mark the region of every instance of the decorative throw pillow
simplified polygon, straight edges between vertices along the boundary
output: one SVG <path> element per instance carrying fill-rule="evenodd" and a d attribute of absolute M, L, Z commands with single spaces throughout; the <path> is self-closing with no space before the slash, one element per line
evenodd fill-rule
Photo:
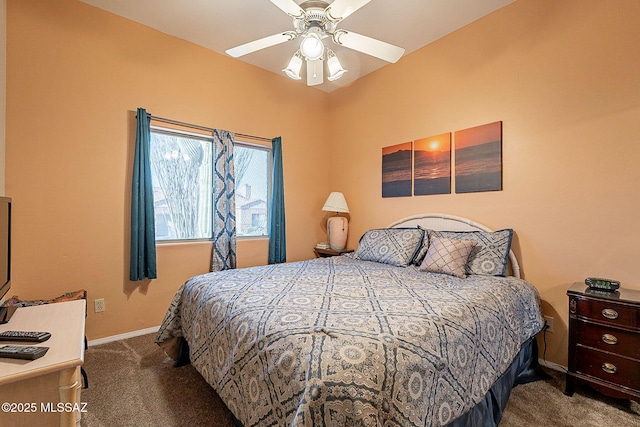
<path fill-rule="evenodd" d="M 472 240 L 478 242 L 470 256 L 466 268 L 466 274 L 473 275 L 479 274 L 483 275 L 504 276 L 507 270 L 508 258 L 513 235 L 513 229 L 504 229 L 493 232 L 473 231 L 467 232 L 441 231 L 429 230 L 429 238 L 437 237 L 461 240 Z"/>
<path fill-rule="evenodd" d="M 412 265 L 413 264 L 417 266 L 420 266 L 427 252 L 429 245 L 429 237 L 428 230 L 425 230 L 425 235 L 423 242 L 416 255 L 414 258 Z M 418 225 L 417 228 L 421 230 L 424 230 L 423 228 Z"/>
<path fill-rule="evenodd" d="M 458 240 L 434 237 L 430 239 L 430 244 L 426 255 L 422 263 L 419 268 L 419 270 L 428 272 L 448 274 L 461 278 L 465 278 L 465 268 L 471 252 L 476 244 L 476 241 L 466 240 Z"/>
<path fill-rule="evenodd" d="M 411 263 L 422 244 L 425 234 L 425 230 L 416 228 L 388 228 L 386 229 L 376 229 L 367 231 L 361 238 L 359 242 L 359 246 L 355 254 L 354 258 L 368 261 L 372 261 L 397 266 L 406 266 Z"/>

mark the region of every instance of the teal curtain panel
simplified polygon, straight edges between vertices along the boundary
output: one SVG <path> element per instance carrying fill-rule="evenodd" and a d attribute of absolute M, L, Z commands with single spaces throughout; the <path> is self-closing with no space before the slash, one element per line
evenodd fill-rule
<path fill-rule="evenodd" d="M 285 215 L 284 192 L 283 167 L 282 154 L 282 144 L 281 137 L 276 137 L 272 141 L 273 168 L 270 217 L 269 247 L 268 264 L 282 263 L 286 262 L 286 234 Z"/>
<path fill-rule="evenodd" d="M 154 206 L 153 192 L 150 163 L 150 117 L 144 108 L 137 108 L 137 128 L 134 161 L 132 176 L 131 222 L 130 280 L 137 281 L 147 278 L 156 279 L 156 256 Z"/>

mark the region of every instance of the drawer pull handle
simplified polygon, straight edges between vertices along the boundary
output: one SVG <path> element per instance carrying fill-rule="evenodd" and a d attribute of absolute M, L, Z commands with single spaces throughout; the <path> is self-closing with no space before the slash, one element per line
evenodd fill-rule
<path fill-rule="evenodd" d="M 611 374 L 615 374 L 617 371 L 617 367 L 610 363 L 606 362 L 604 363 L 603 363 L 601 367 L 604 372 Z"/>
<path fill-rule="evenodd" d="M 602 337 L 602 341 L 607 344 L 612 345 L 614 345 L 618 343 L 618 340 L 616 336 L 609 334 L 604 334 Z"/>
<path fill-rule="evenodd" d="M 613 320 L 617 319 L 618 317 L 618 312 L 612 309 L 607 308 L 602 310 L 602 315 L 606 318 Z"/>
<path fill-rule="evenodd" d="M 577 309 L 577 301 L 576 299 L 572 299 L 571 298 L 569 308 L 570 306 L 570 312 L 572 313 L 576 313 Z"/>

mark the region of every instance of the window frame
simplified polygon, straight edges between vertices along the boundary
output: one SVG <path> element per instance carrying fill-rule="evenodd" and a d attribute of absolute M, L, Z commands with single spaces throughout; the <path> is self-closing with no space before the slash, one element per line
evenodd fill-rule
<path fill-rule="evenodd" d="M 236 234 L 236 239 L 241 240 L 250 240 L 269 239 L 269 225 L 271 217 L 270 201 L 272 196 L 272 185 L 273 165 L 272 146 L 248 141 L 251 138 L 245 135 L 234 136 L 234 155 L 236 146 L 264 151 L 267 153 L 267 189 L 266 212 L 267 221 L 266 234 L 251 236 L 244 236 Z M 200 133 L 161 126 L 151 125 L 150 130 L 151 134 L 155 133 L 201 140 L 214 144 L 214 133 Z M 211 242 L 215 240 L 214 236 L 204 238 L 175 239 L 161 239 L 155 238 L 156 245 L 168 245 Z M 212 197 L 212 214 L 209 218 L 211 224 L 211 230 L 213 230 L 213 206 L 216 197 Z M 213 187 L 210 189 L 213 195 Z M 212 169 L 214 166 L 214 162 L 212 162 Z M 212 150 L 212 155 L 216 151 Z M 237 185 L 235 189 L 237 192 Z"/>

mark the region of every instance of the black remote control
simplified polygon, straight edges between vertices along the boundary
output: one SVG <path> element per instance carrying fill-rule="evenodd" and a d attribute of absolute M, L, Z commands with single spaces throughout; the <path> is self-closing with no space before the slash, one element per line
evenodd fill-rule
<path fill-rule="evenodd" d="M 0 341 L 15 341 L 38 342 L 43 342 L 49 339 L 52 335 L 48 332 L 19 331 L 6 331 L 0 333 Z"/>
<path fill-rule="evenodd" d="M 6 346 L 0 347 L 0 357 L 21 359 L 34 360 L 39 358 L 45 355 L 49 348 L 50 347 L 24 346 L 20 346 L 8 345 Z"/>

